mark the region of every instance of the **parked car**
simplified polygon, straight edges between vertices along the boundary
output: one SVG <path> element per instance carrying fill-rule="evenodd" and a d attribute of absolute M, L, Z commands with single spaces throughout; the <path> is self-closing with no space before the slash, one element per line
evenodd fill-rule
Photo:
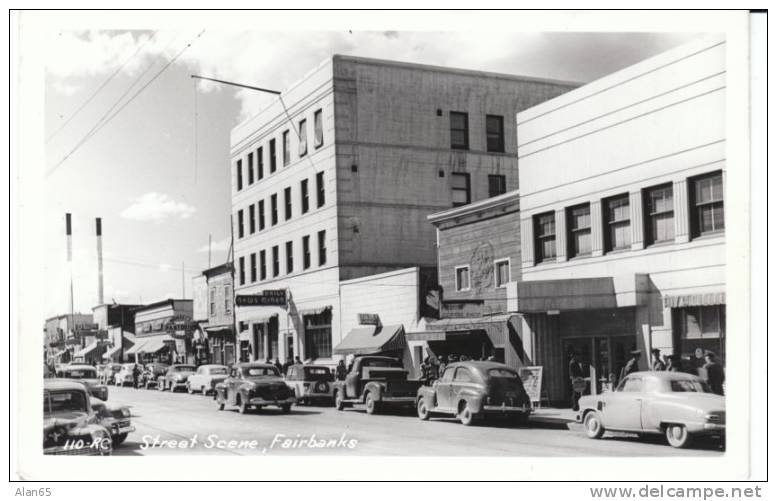
<path fill-rule="evenodd" d="M 496 362 L 467 361 L 449 364 L 441 377 L 430 386 L 423 386 L 418 389 L 416 406 L 418 417 L 423 420 L 428 420 L 432 414 L 445 414 L 455 416 L 465 425 L 470 425 L 487 416 L 500 415 L 510 417 L 520 424 L 527 424 L 529 416 L 532 411 L 530 399 L 523 386 L 521 378 L 516 371 L 504 364 Z"/>
<path fill-rule="evenodd" d="M 725 397 L 713 393 L 704 380 L 697 376 L 679 372 L 658 372 L 647 371 L 632 373 L 621 381 L 614 391 L 582 397 L 579 402 L 580 410 L 577 416 L 578 422 L 582 422 L 587 436 L 594 439 L 601 438 L 605 431 L 625 431 L 640 434 L 664 434 L 669 444 L 674 447 L 687 447 L 695 436 L 708 435 L 725 436 Z"/>
<path fill-rule="evenodd" d="M 327 403 L 331 405 L 334 397 L 334 375 L 328 367 L 319 365 L 306 365 L 298 364 L 289 367 L 286 374 L 286 383 L 293 391 L 298 403 L 310 404 L 315 401 Z"/>
<path fill-rule="evenodd" d="M 100 377 L 104 384 L 114 384 L 115 376 L 121 369 L 123 365 L 116 363 L 106 363 L 98 367 L 98 374 Z"/>
<path fill-rule="evenodd" d="M 125 363 L 121 365 L 121 369 L 115 374 L 114 379 L 114 384 L 117 386 L 134 386 L 134 376 L 133 372 L 136 364 L 134 363 Z"/>
<path fill-rule="evenodd" d="M 172 393 L 179 389 L 186 388 L 188 377 L 196 372 L 196 366 L 187 364 L 174 364 L 169 367 L 163 376 L 157 377 L 158 385 L 158 390 L 162 391 L 169 389 Z"/>
<path fill-rule="evenodd" d="M 100 423 L 110 432 L 112 443 L 114 448 L 125 441 L 129 433 L 135 431 L 135 427 L 131 424 L 131 412 L 129 406 L 107 402 L 92 398 L 91 401 L 92 408 L 98 418 Z"/>
<path fill-rule="evenodd" d="M 194 374 L 190 375 L 187 381 L 186 386 L 188 393 L 200 392 L 204 395 L 211 392 L 215 392 L 215 386 L 226 379 L 229 373 L 229 369 L 226 365 L 210 364 L 199 366 Z"/>
<path fill-rule="evenodd" d="M 108 400 L 108 387 L 100 382 L 98 372 L 95 367 L 88 365 L 81 365 L 71 364 L 60 368 L 56 374 L 58 378 L 73 380 L 77 381 L 85 385 L 89 391 L 91 395 L 101 400 Z"/>
<path fill-rule="evenodd" d="M 43 402 L 43 452 L 47 455 L 110 455 L 112 451 L 112 442 L 109 431 L 100 422 L 91 406 L 90 396 L 85 386 L 77 381 L 57 379 L 48 379 L 44 381 Z"/>
<path fill-rule="evenodd" d="M 224 410 L 225 406 L 237 406 L 241 414 L 247 413 L 250 408 L 260 409 L 265 406 L 277 406 L 285 413 L 289 412 L 295 401 L 292 391 L 286 384 L 280 374 L 279 370 L 272 364 L 252 362 L 254 363 L 236 363 L 231 369 L 228 377 L 216 385 L 216 399 L 219 410 Z"/>
<path fill-rule="evenodd" d="M 365 404 L 367 413 L 372 414 L 379 412 L 384 405 L 413 407 L 416 401 L 417 390 L 423 383 L 419 380 L 408 380 L 408 372 L 397 358 L 383 356 L 356 356 L 344 381 L 338 381 L 334 383 L 334 403 L 337 410 L 342 410 L 347 406 L 352 406 L 356 404 Z"/>
<path fill-rule="evenodd" d="M 169 368 L 169 364 L 157 362 L 153 362 L 146 364 L 141 379 L 141 385 L 147 389 L 157 388 L 158 386 L 160 376 L 164 376 Z"/>

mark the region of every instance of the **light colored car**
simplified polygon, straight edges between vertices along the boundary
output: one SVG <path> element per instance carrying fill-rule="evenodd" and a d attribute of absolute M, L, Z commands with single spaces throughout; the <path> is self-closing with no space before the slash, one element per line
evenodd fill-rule
<path fill-rule="evenodd" d="M 169 367 L 163 376 L 161 376 L 157 379 L 158 383 L 157 390 L 162 391 L 169 389 L 171 393 L 183 388 L 186 388 L 188 377 L 194 374 L 196 370 L 196 366 L 187 364 L 174 364 Z"/>
<path fill-rule="evenodd" d="M 286 376 L 286 383 L 293 391 L 298 403 L 310 404 L 315 401 L 331 405 L 334 398 L 334 376 L 331 370 L 327 366 L 319 365 L 307 365 L 297 364 L 289 367 Z"/>
<path fill-rule="evenodd" d="M 134 386 L 134 378 L 133 371 L 136 364 L 134 363 L 125 363 L 121 365 L 121 369 L 115 374 L 114 378 L 114 382 L 116 386 Z"/>
<path fill-rule="evenodd" d="M 195 373 L 189 376 L 186 385 L 188 393 L 200 392 L 204 395 L 210 392 L 214 392 L 217 384 L 225 380 L 229 374 L 229 369 L 226 365 L 210 364 L 206 364 L 198 367 Z"/>
<path fill-rule="evenodd" d="M 669 444 L 675 447 L 687 447 L 695 436 L 706 435 L 725 437 L 725 397 L 713 393 L 703 378 L 680 372 L 645 372 L 632 373 L 623 379 L 614 391 L 582 397 L 579 402 L 580 410 L 577 416 L 578 422 L 582 422 L 587 436 L 591 438 L 601 438 L 605 431 L 623 431 L 641 434 L 664 434 Z"/>

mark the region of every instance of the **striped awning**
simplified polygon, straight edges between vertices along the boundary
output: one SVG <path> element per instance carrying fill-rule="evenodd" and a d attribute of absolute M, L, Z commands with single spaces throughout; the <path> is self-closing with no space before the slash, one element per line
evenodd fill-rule
<path fill-rule="evenodd" d="M 427 331 L 409 333 L 406 338 L 411 341 L 445 341 L 461 335 L 467 335 L 476 331 L 486 333 L 494 346 L 498 348 L 504 347 L 508 340 L 510 320 L 517 315 L 510 313 L 487 316 L 455 318 L 446 318 L 427 322 Z"/>
<path fill-rule="evenodd" d="M 121 348 L 121 346 L 120 345 L 116 345 L 108 350 L 103 356 L 104 359 L 111 359 L 115 356 L 114 355 L 118 354 Z"/>
<path fill-rule="evenodd" d="M 319 315 L 328 311 L 332 309 L 332 306 L 328 305 L 326 306 L 315 307 L 309 308 L 299 309 L 297 313 L 301 316 L 315 315 Z"/>
<path fill-rule="evenodd" d="M 341 343 L 336 346 L 334 350 L 334 354 L 351 354 L 360 355 L 403 350 L 406 345 L 405 334 L 403 325 L 397 325 L 375 326 L 360 326 L 353 329 L 348 333 Z"/>
<path fill-rule="evenodd" d="M 91 353 L 92 351 L 96 350 L 98 346 L 98 341 L 94 341 L 88 345 L 75 353 L 74 356 L 79 357 L 84 357 Z"/>

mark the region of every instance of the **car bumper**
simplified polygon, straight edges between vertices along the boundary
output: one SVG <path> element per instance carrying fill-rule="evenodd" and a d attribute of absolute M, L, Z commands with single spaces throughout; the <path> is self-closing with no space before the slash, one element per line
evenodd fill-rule
<path fill-rule="evenodd" d="M 178 388 L 185 388 L 186 386 L 186 381 L 176 381 L 170 383 L 170 387 L 173 388 L 177 389 Z"/>
<path fill-rule="evenodd" d="M 55 447 L 48 448 L 44 450 L 44 455 L 67 455 L 90 456 L 97 456 L 101 455 L 101 451 L 99 448 L 88 446 L 75 448 Z"/>
<path fill-rule="evenodd" d="M 522 413 L 529 414 L 532 410 L 529 406 L 510 406 L 498 405 L 500 406 L 492 405 L 484 405 L 482 409 L 484 413 L 505 413 L 503 414 Z"/>
<path fill-rule="evenodd" d="M 415 404 L 416 400 L 416 396 L 383 396 L 380 401 L 388 403 L 400 403 Z"/>
<path fill-rule="evenodd" d="M 290 397 L 285 399 L 275 400 L 269 400 L 259 397 L 249 398 L 248 404 L 253 405 L 273 405 L 277 406 L 288 405 L 293 405 L 296 401 L 295 397 Z"/>

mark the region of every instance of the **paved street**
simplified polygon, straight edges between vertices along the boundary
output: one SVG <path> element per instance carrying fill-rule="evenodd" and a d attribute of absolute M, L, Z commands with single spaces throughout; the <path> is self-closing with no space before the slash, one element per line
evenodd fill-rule
<path fill-rule="evenodd" d="M 427 422 L 420 421 L 414 414 L 367 415 L 362 409 L 350 409 L 340 412 L 330 407 L 295 406 L 290 414 L 284 415 L 272 408 L 240 416 L 236 409 L 219 410 L 210 396 L 111 387 L 109 402 L 131 404 L 136 431 L 115 451 L 116 455 L 178 455 L 201 454 L 252 455 L 267 454 L 330 455 L 527 456 L 715 456 L 722 454 L 717 443 L 708 441 L 687 450 L 677 450 L 668 446 L 659 438 L 643 441 L 625 434 L 614 436 L 608 434 L 601 440 L 589 440 L 577 425 L 571 431 L 562 423 L 536 422 L 524 429 L 504 422 L 489 422 L 485 425 L 466 427 L 454 419 L 434 418 Z M 329 447 L 311 448 L 301 440 L 313 441 L 318 446 L 327 440 Z M 144 447 L 157 439 L 157 447 Z M 231 440 L 238 441 L 230 447 L 225 442 Z M 191 448 L 193 436 L 198 442 Z"/>

